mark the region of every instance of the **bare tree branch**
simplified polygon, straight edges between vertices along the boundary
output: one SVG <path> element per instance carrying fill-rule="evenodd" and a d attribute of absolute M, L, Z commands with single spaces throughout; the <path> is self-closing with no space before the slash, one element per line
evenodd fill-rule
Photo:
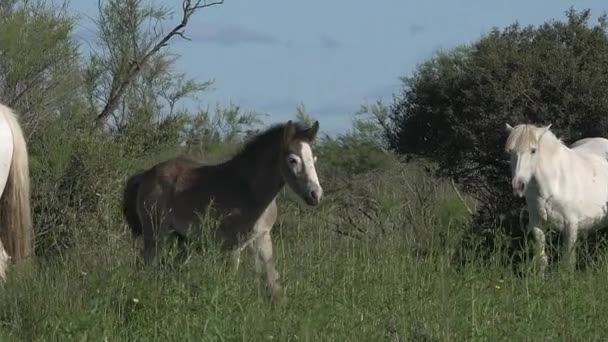
<path fill-rule="evenodd" d="M 97 124 L 103 124 L 107 118 L 116 108 L 121 98 L 127 89 L 135 79 L 140 72 L 142 68 L 150 59 L 153 56 L 160 51 L 163 47 L 167 46 L 169 41 L 175 36 L 184 38 L 184 29 L 187 25 L 191 16 L 198 10 L 204 8 L 223 4 L 225 0 L 212 1 L 198 0 L 193 3 L 192 0 L 183 0 L 182 5 L 182 21 L 176 26 L 153 46 L 145 51 L 140 58 L 131 61 L 127 69 L 126 73 L 119 73 L 113 76 L 114 77 L 108 98 L 103 108 L 96 118 Z"/>

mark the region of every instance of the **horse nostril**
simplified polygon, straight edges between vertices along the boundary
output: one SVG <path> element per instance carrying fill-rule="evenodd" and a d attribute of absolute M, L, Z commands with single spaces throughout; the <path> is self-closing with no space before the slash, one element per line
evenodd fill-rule
<path fill-rule="evenodd" d="M 525 183 L 522 179 L 514 179 L 512 183 L 513 190 L 519 192 L 524 192 L 526 184 Z"/>
<path fill-rule="evenodd" d="M 316 205 L 320 203 L 321 193 L 321 191 L 317 190 L 311 190 L 309 194 L 312 204 Z"/>
<path fill-rule="evenodd" d="M 525 190 L 526 185 L 524 181 L 520 179 L 515 179 L 513 182 L 512 186 L 514 191 L 522 192 L 526 191 Z"/>

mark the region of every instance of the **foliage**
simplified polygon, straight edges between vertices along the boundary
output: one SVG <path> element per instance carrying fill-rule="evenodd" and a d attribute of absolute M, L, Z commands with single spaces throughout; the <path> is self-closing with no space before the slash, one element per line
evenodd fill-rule
<path fill-rule="evenodd" d="M 450 188 L 436 183 L 412 167 L 395 163 L 389 172 L 379 171 L 357 178 L 356 186 L 327 197 L 320 207 L 311 209 L 282 200 L 280 221 L 274 232 L 276 260 L 288 296 L 284 306 L 274 306 L 269 303 L 263 280 L 256 277 L 250 252 L 244 251 L 242 269 L 233 276 L 213 251 L 193 254 L 187 263 L 149 269 L 137 266 L 137 252 L 129 235 L 119 229 L 121 220 L 116 210 L 107 207 L 112 198 L 108 197 L 98 205 L 95 215 L 73 223 L 78 231 L 94 226 L 88 235 L 77 235 L 77 244 L 60 259 L 40 259 L 36 272 L 24 275 L 14 272 L 0 294 L 0 336 L 7 340 L 229 340 L 357 340 L 428 341 L 454 339 L 458 340 L 599 339 L 608 333 L 603 322 L 608 303 L 605 287 L 608 265 L 603 254 L 593 268 L 575 273 L 551 272 L 544 277 L 528 269 L 524 277 L 518 277 L 498 259 L 506 256 L 496 252 L 496 259 L 473 263 L 462 269 L 452 267 L 449 256 L 459 247 L 461 226 L 441 220 L 439 215 L 454 198 Z M 407 187 L 394 184 L 409 184 L 421 190 L 416 195 Z M 351 233 L 347 238 L 336 230 Z M 460 216 L 452 212 L 448 219 Z M 349 218 L 357 228 L 350 228 Z M 361 239 L 360 229 L 366 232 Z"/>
<path fill-rule="evenodd" d="M 475 224 L 475 229 L 486 229 L 500 225 L 500 217 L 507 216 L 511 232 L 519 230 L 518 217 L 522 203 L 511 198 L 508 162 L 503 149 L 506 136 L 505 123 L 516 124 L 522 123 L 553 124 L 552 128 L 567 144 L 587 136 L 606 136 L 608 132 L 608 103 L 605 96 L 608 91 L 608 84 L 605 80 L 608 73 L 608 22 L 605 16 L 600 17 L 597 24 L 590 24 L 590 11 L 577 12 L 571 8 L 566 14 L 567 20 L 548 22 L 537 27 L 512 25 L 503 30 L 496 29 L 473 44 L 437 54 L 434 58 L 420 66 L 412 78 L 404 78 L 403 92 L 391 106 L 390 125 L 386 135 L 393 150 L 408 156 L 432 160 L 438 167 L 434 170 L 438 176 L 453 178 L 469 193 L 483 204 Z"/>
<path fill-rule="evenodd" d="M 386 151 L 386 145 L 383 136 L 383 129 L 378 123 L 380 118 L 387 113 L 388 109 L 381 101 L 371 105 L 362 105 L 360 110 L 354 116 L 351 131 L 334 137 L 326 135 L 322 138 L 318 152 L 322 160 L 321 165 L 329 165 L 335 170 L 328 172 L 327 177 L 351 177 L 368 172 L 385 168 L 390 168 L 395 159 L 391 154 Z"/>
<path fill-rule="evenodd" d="M 295 116 L 295 120 L 298 121 L 302 122 L 308 125 L 311 125 L 314 121 L 311 115 L 307 113 L 304 103 L 297 105 Z"/>
<path fill-rule="evenodd" d="M 605 335 L 602 314 L 606 264 L 602 253 L 592 253 L 594 266 L 575 275 L 553 273 L 547 282 L 530 268 L 521 279 L 512 274 L 504 245 L 496 244 L 493 258 L 454 268 L 451 259 L 470 250 L 461 241 L 471 217 L 450 183 L 428 176 L 424 171 L 429 163 L 405 163 L 386 148 L 396 146 L 395 135 L 382 133 L 402 129 L 395 106 L 388 108 L 381 102 L 365 105 L 354 117 L 351 131 L 343 135 L 322 137 L 314 148 L 320 158 L 317 165 L 325 195 L 320 207 L 308 208 L 288 190 L 279 195 L 280 217 L 273 231 L 275 254 L 287 294 L 287 306 L 272 307 L 249 261 L 237 276 L 229 275 L 223 261 L 213 250 L 197 251 L 183 264 L 175 263 L 148 269 L 138 266 L 138 249 L 124 223 L 119 206 L 125 179 L 137 170 L 179 154 L 189 154 L 209 162 L 230 156 L 246 137 L 260 129 L 260 115 L 235 105 L 190 111 L 183 108 L 183 100 L 196 100 L 212 83 L 193 80 L 173 69 L 175 57 L 160 52 L 147 60 L 126 87 L 108 125 L 100 129 L 93 122 L 112 94 L 112 85 L 142 52 L 161 37 L 153 27 L 167 18 L 168 10 L 140 0 L 102 2 L 97 49 L 89 57 L 80 56 L 72 37 L 74 22 L 65 9 L 40 0 L 0 0 L 0 96 L 21 111 L 30 155 L 37 261 L 35 272 L 13 271 L 0 292 L 0 339 L 5 340 L 199 340 L 203 339 L 252 340 L 381 340 L 495 339 L 592 338 Z M 426 74 L 424 65 L 412 87 L 464 85 L 458 76 L 443 83 Z M 400 151 L 429 157 L 444 166 L 434 153 L 407 145 Z M 463 66 L 482 53 L 461 50 Z M 312 122 L 303 105 L 296 109 L 295 119 Z M 509 35 L 495 31 L 496 42 Z M 536 317 L 533 325 L 520 317 Z M 581 29 L 584 35 L 602 37 Z M 442 72 L 453 70 L 441 65 Z"/>
<path fill-rule="evenodd" d="M 71 35 L 75 22 L 64 7 L 55 7 L 42 0 L 36 1 L 2 1 L 0 13 L 0 98 L 2 102 L 16 109 L 21 113 L 23 122 L 28 128 L 28 133 L 33 134 L 43 130 L 45 123 L 58 118 L 58 114 L 67 110 L 77 101 L 80 95 L 77 90 L 80 79 L 78 48 Z"/>
<path fill-rule="evenodd" d="M 109 116 L 113 116 L 116 125 L 116 111 L 126 94 L 138 90 L 136 82 L 148 81 L 149 76 L 163 78 L 162 72 L 158 73 L 158 68 L 162 69 L 171 64 L 164 49 L 175 36 L 184 38 L 184 30 L 191 16 L 200 9 L 222 4 L 223 0 L 213 1 L 199 0 L 195 1 L 183 0 L 181 4 L 182 14 L 181 19 L 169 32 L 164 32 L 164 25 L 170 17 L 170 9 L 154 4 L 149 4 L 143 0 L 108 0 L 99 2 L 98 39 L 99 50 L 92 53 L 87 75 L 87 83 L 89 91 L 89 103 L 97 113 L 95 119 L 96 124 L 106 124 Z M 180 87 L 178 91 L 172 93 L 176 98 L 165 96 L 172 109 L 176 100 L 186 97 L 190 94 L 205 89 L 211 82 L 201 84 L 191 81 L 183 83 L 179 82 Z"/>
<path fill-rule="evenodd" d="M 165 52 L 160 52 L 150 55 L 151 50 L 162 38 L 162 26 L 170 17 L 170 10 L 141 0 L 131 0 L 125 1 L 109 0 L 100 3 L 100 13 L 98 23 L 97 49 L 92 51 L 85 73 L 86 96 L 92 113 L 102 112 L 110 101 L 117 101 L 117 110 L 112 110 L 110 126 L 118 130 L 128 121 L 130 112 L 141 103 L 157 107 L 167 107 L 167 115 L 173 115 L 177 104 L 184 99 L 195 96 L 209 87 L 211 82 L 197 82 L 181 74 L 173 73 L 172 66 L 175 58 Z M 135 71 L 133 63 L 140 63 Z"/>
<path fill-rule="evenodd" d="M 208 110 L 202 110 L 195 116 L 193 116 L 189 123 L 185 128 L 184 139 L 186 145 L 187 153 L 194 154 L 205 160 L 214 159 L 220 154 L 233 152 L 236 146 L 241 143 L 244 137 L 253 133 L 254 128 L 262 124 L 259 113 L 253 112 L 244 112 L 239 106 L 231 106 L 226 108 L 217 107 L 214 113 Z"/>
<path fill-rule="evenodd" d="M 150 23 L 160 23 L 169 13 L 167 9 L 141 1 L 114 1 L 100 2 L 98 46 L 88 58 L 82 58 L 72 37 L 75 22 L 64 6 L 56 6 L 43 0 L 29 1 L 0 1 L 3 10 L 0 14 L 0 100 L 15 108 L 21 115 L 21 122 L 27 135 L 31 166 L 33 211 L 38 255 L 42 257 L 58 256 L 74 246 L 78 236 L 91 229 L 76 228 L 77 224 L 98 215 L 97 208 L 108 201 L 116 209 L 123 181 L 128 174 L 161 158 L 183 153 L 220 155 L 219 147 L 222 143 L 235 144 L 248 128 L 258 122 L 258 114 L 245 112 L 236 106 L 192 113 L 181 108 L 181 101 L 194 98 L 210 86 L 211 82 L 197 82 L 173 70 L 174 57 L 160 53 L 149 59 L 123 96 L 117 110 L 112 112 L 114 120 L 103 131 L 94 126 L 94 115 L 104 103 L 104 87 L 111 86 L 113 74 L 121 70 L 121 61 L 126 62 L 142 52 L 136 49 L 157 42 L 159 38 Z"/>

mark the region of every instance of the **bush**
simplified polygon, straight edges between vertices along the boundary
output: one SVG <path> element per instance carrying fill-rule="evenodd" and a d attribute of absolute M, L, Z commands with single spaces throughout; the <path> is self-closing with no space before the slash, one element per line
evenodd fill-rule
<path fill-rule="evenodd" d="M 386 135 L 392 149 L 406 156 L 430 160 L 438 166 L 433 171 L 440 177 L 452 178 L 481 203 L 480 210 L 475 219 L 472 228 L 477 231 L 492 231 L 499 226 L 514 234 L 520 231 L 519 214 L 524 202 L 513 199 L 510 188 L 508 160 L 504 153 L 505 123 L 516 124 L 520 123 L 553 124 L 552 129 L 568 143 L 588 136 L 605 136 L 608 132 L 608 103 L 605 99 L 608 92 L 608 23 L 605 16 L 600 17 L 597 24 L 589 24 L 590 11 L 577 12 L 572 9 L 567 12 L 565 21 L 551 21 L 537 27 L 512 25 L 503 30 L 495 29 L 489 34 L 471 45 L 440 53 L 419 67 L 413 77 L 404 79 L 403 90 L 392 105 Z"/>

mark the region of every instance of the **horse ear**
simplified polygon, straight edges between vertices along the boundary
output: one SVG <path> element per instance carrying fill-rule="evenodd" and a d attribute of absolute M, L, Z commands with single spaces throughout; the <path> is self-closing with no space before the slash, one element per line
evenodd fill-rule
<path fill-rule="evenodd" d="M 286 124 L 284 128 L 284 141 L 286 144 L 290 143 L 293 139 L 296 133 L 296 129 L 294 124 L 292 120 L 289 120 Z"/>
<path fill-rule="evenodd" d="M 511 132 L 513 128 L 509 123 L 505 123 L 505 128 L 507 133 L 510 133 Z"/>
<path fill-rule="evenodd" d="M 544 127 L 544 132 L 550 131 L 549 130 L 552 125 L 553 124 L 550 124 Z"/>
<path fill-rule="evenodd" d="M 309 131 L 309 140 L 312 141 L 316 138 L 319 128 L 319 121 L 315 121 Z"/>

